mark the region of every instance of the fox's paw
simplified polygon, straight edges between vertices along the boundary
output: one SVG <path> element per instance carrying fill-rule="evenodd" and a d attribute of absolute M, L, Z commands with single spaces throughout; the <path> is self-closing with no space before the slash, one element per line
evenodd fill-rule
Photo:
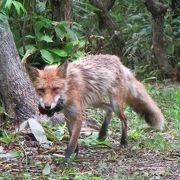
<path fill-rule="evenodd" d="M 102 128 L 99 132 L 98 139 L 99 141 L 103 141 L 106 140 L 107 136 L 107 131 Z"/>
<path fill-rule="evenodd" d="M 100 141 L 105 141 L 107 137 L 106 135 L 101 136 L 100 134 L 98 137 L 99 142 Z"/>
<path fill-rule="evenodd" d="M 126 139 L 121 139 L 120 143 L 120 147 L 124 148 L 128 147 L 128 143 Z"/>

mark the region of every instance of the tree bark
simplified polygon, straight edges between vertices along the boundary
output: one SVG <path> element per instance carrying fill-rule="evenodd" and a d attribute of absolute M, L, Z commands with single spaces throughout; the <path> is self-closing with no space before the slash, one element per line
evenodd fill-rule
<path fill-rule="evenodd" d="M 163 37 L 163 33 L 164 17 L 167 11 L 167 7 L 160 2 L 156 0 L 146 0 L 145 4 L 148 10 L 152 15 L 153 25 L 153 38 L 152 36 L 153 49 L 154 55 L 158 65 L 169 77 L 173 77 L 174 75 L 174 69 L 170 63 L 169 62 L 165 52 L 164 42 Z"/>
<path fill-rule="evenodd" d="M 109 1 L 111 0 L 106 1 L 106 4 L 104 0 L 103 2 L 100 0 L 90 0 L 90 3 L 99 9 L 99 10 L 96 11 L 96 13 L 100 21 L 100 27 L 105 27 L 108 31 L 111 37 L 112 53 L 119 56 L 120 57 L 122 57 L 122 51 L 125 43 L 124 42 L 122 38 L 122 34 L 119 29 L 116 23 L 115 23 L 110 15 L 108 10 L 113 7 L 115 1 L 113 0 Z"/>
<path fill-rule="evenodd" d="M 56 21 L 60 22 L 62 21 L 66 21 L 71 22 L 72 18 L 72 0 L 51 0 L 51 4 L 52 10 L 53 20 Z"/>
<path fill-rule="evenodd" d="M 116 0 L 102 0 L 103 5 L 106 10 L 107 8 L 107 11 L 111 10 L 114 5 L 115 1 Z M 99 17 L 99 28 L 102 29 L 106 28 L 106 23 L 104 18 L 100 16 Z"/>
<path fill-rule="evenodd" d="M 31 83 L 29 78 L 20 62 L 20 60 L 13 38 L 8 22 L 4 19 L 4 24 L 5 24 L 7 28 L 0 28 L 0 94 L 2 98 L 5 105 L 6 110 L 9 115 L 13 120 L 17 120 L 20 122 L 24 120 L 34 116 L 38 117 L 38 99 L 36 95 L 35 91 Z"/>

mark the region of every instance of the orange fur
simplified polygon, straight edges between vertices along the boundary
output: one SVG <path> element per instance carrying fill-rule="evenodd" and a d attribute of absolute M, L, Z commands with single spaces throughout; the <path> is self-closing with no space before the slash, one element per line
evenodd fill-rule
<path fill-rule="evenodd" d="M 82 121 L 82 113 L 86 108 L 88 106 L 92 106 L 104 109 L 106 112 L 106 116 L 99 134 L 99 140 L 105 140 L 107 133 L 107 128 L 110 121 L 112 112 L 115 112 L 122 122 L 122 128 L 121 145 L 127 145 L 127 120 L 123 109 L 126 102 L 137 112 L 144 117 L 147 123 L 153 127 L 159 129 L 163 128 L 164 122 L 164 118 L 160 110 L 152 99 L 148 94 L 144 87 L 134 76 L 130 71 L 130 70 L 123 65 L 118 57 L 110 55 L 95 55 L 91 56 L 88 56 L 72 63 L 65 62 L 65 63 L 59 66 L 48 66 L 43 70 L 39 70 L 33 67 L 27 66 L 26 68 L 37 92 L 40 98 L 40 104 L 44 109 L 53 110 L 56 106 L 60 104 L 66 117 L 69 132 L 71 137 L 69 143 L 65 156 L 66 161 L 72 153 L 77 149 L 77 142 L 81 127 Z"/>

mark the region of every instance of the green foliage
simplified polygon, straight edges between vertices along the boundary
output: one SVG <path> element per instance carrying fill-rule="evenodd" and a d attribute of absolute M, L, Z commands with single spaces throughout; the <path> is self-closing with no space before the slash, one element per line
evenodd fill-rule
<path fill-rule="evenodd" d="M 4 10 L 8 15 L 11 11 L 15 10 L 15 11 L 17 14 L 19 16 L 23 14 L 26 14 L 27 13 L 24 7 L 21 2 L 14 0 L 2 0 L 2 2 L 0 6 L 0 11 Z"/>
<path fill-rule="evenodd" d="M 27 146 L 28 143 L 33 141 L 27 141 L 24 135 L 18 139 L 10 136 L 12 134 L 2 130 L 0 134 L 0 138 L 3 139 L 0 143 L 0 158 L 3 158 L 2 164 L 6 166 L 1 166 L 1 177 L 4 178 L 13 179 L 15 173 L 16 173 L 18 178 L 31 179 L 35 176 L 40 179 L 56 179 L 60 177 L 63 179 L 110 179 L 130 179 L 143 179 L 159 177 L 164 178 L 177 177 L 179 161 L 178 159 L 179 153 L 180 109 L 179 103 L 180 99 L 179 91 L 178 89 L 179 85 L 168 84 L 165 86 L 155 84 L 151 86 L 146 85 L 149 92 L 156 101 L 163 112 L 166 120 L 166 125 L 164 131 L 156 131 L 150 128 L 145 128 L 144 125 L 145 124 L 144 120 L 140 117 L 127 106 L 125 110 L 128 120 L 128 147 L 124 148 L 119 147 L 119 142 L 121 134 L 121 124 L 119 119 L 113 115 L 112 121 L 109 127 L 107 140 L 103 142 L 98 142 L 97 135 L 84 136 L 84 132 L 79 139 L 79 154 L 77 159 L 74 153 L 67 165 L 61 164 L 64 153 L 67 146 L 67 140 L 67 129 L 64 122 L 56 125 L 54 125 L 48 121 L 43 121 L 43 124 L 48 139 L 54 142 L 51 146 L 43 146 L 33 147 L 33 145 Z M 103 120 L 102 115 L 102 111 L 98 110 L 88 109 L 88 117 L 97 119 L 100 124 Z M 18 168 L 20 163 L 22 167 L 21 169 Z M 18 142 L 18 146 L 13 145 Z M 160 166 L 163 164 L 167 165 L 169 166 Z M 14 172 L 15 168 L 19 172 Z"/>
<path fill-rule="evenodd" d="M 69 136 L 68 133 L 67 128 L 65 123 L 61 123 L 56 125 L 52 124 L 52 122 L 48 121 L 43 121 L 42 124 L 45 129 L 46 135 L 49 140 L 54 141 L 59 141 L 63 139 L 63 138 L 67 138 Z"/>
<path fill-rule="evenodd" d="M 9 21 L 14 35 L 15 41 L 21 57 L 23 57 L 26 51 L 29 51 L 30 54 L 32 54 L 32 58 L 31 63 L 41 65 L 46 63 L 50 64 L 63 62 L 65 59 L 69 59 L 73 60 L 85 55 L 84 49 L 85 47 L 85 42 L 83 37 L 79 31 L 80 27 L 79 24 L 71 22 L 58 22 L 52 21 L 52 15 L 50 12 L 51 4 L 47 2 L 35 1 L 37 2 L 21 0 L 23 1 L 8 0 L 4 0 L 0 7 L 2 19 L 4 15 L 9 16 Z"/>
<path fill-rule="evenodd" d="M 51 4 L 54 2 L 46 1 L 3 0 L 0 9 L 0 21 L 8 16 L 14 36 L 17 47 L 22 58 L 27 50 L 33 55 L 30 62 L 41 66 L 46 63 L 50 64 L 63 62 L 66 59 L 74 60 L 85 55 L 85 51 L 94 53 L 98 52 L 111 52 L 111 38 L 105 29 L 99 29 L 99 24 L 98 19 L 95 13 L 98 9 L 90 4 L 88 0 L 77 1 L 73 1 L 73 22 L 58 22 L 52 21 Z M 138 1 L 136 0 L 131 2 L 123 0 L 117 0 L 113 8 L 110 12 L 122 32 L 125 43 L 123 54 L 125 56 L 127 65 L 133 68 L 136 73 L 148 81 L 163 77 L 161 72 L 153 61 L 152 46 L 152 22 L 151 15 L 147 10 L 144 4 L 144 1 Z M 164 27 L 164 33 L 166 45 L 166 53 L 169 59 L 174 66 L 179 66 L 179 56 L 180 38 L 179 25 L 180 20 L 179 17 L 174 18 L 172 9 L 171 9 L 169 0 L 164 0 L 163 2 L 168 8 L 165 18 Z M 107 38 L 102 40 L 103 36 Z"/>
<path fill-rule="evenodd" d="M 25 38 L 27 38 L 27 42 L 31 43 L 26 46 L 25 48 L 27 51 L 29 47 L 34 54 L 38 54 L 40 52 L 41 57 L 47 64 L 59 63 L 63 61 L 68 58 L 68 59 L 72 59 L 72 60 L 85 55 L 83 51 L 84 47 L 80 47 L 80 45 L 78 45 L 84 41 L 79 39 L 78 39 L 75 32 L 69 27 L 68 23 L 64 22 L 59 22 L 61 23 L 51 21 L 50 18 L 46 18 L 39 16 L 38 18 L 37 14 L 32 21 L 34 22 L 33 26 L 35 34 L 29 35 Z M 22 56 L 24 55 L 23 48 L 25 47 L 20 47 L 20 52 Z"/>
<path fill-rule="evenodd" d="M 97 139 L 97 135 L 95 134 L 93 134 L 91 135 L 81 139 L 79 139 L 79 143 L 82 143 L 86 145 L 94 145 L 101 146 L 105 146 L 109 145 L 109 141 L 105 140 L 107 141 L 98 141 Z"/>
<path fill-rule="evenodd" d="M 4 105 L 2 100 L 0 98 L 0 116 L 8 116 L 8 114 L 6 113 Z"/>
<path fill-rule="evenodd" d="M 15 138 L 15 134 L 9 133 L 5 132 L 7 131 L 0 130 L 0 142 L 6 143 L 7 144 L 11 143 L 14 139 Z"/>
<path fill-rule="evenodd" d="M 120 29 L 122 29 L 125 41 L 124 55 L 127 59 L 128 66 L 133 67 L 135 72 L 140 75 L 143 75 L 143 79 L 145 78 L 154 77 L 159 78 L 162 73 L 157 69 L 157 65 L 153 61 L 153 55 L 151 50 L 152 48 L 152 19 L 151 15 L 147 10 L 144 4 L 144 1 L 136 1 L 130 2 L 122 0 L 118 0 L 115 7 L 111 13 L 118 23 Z M 178 62 L 180 62 L 178 49 L 180 48 L 180 35 L 179 29 L 180 17 L 173 18 L 173 12 L 170 6 L 171 1 L 163 1 L 163 3 L 169 8 L 165 16 L 164 27 L 164 37 L 166 49 L 166 53 L 171 62 L 174 66 L 178 65 Z"/>

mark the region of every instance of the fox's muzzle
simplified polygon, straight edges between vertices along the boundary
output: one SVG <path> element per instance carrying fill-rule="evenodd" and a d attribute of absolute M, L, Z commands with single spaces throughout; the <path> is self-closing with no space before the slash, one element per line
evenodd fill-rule
<path fill-rule="evenodd" d="M 39 112 L 42 114 L 45 114 L 50 117 L 51 116 L 53 116 L 55 112 L 60 112 L 64 107 L 61 103 L 57 103 L 57 105 L 52 109 L 48 108 L 50 109 L 46 108 L 43 108 L 40 103 L 38 107 L 39 108 Z"/>

